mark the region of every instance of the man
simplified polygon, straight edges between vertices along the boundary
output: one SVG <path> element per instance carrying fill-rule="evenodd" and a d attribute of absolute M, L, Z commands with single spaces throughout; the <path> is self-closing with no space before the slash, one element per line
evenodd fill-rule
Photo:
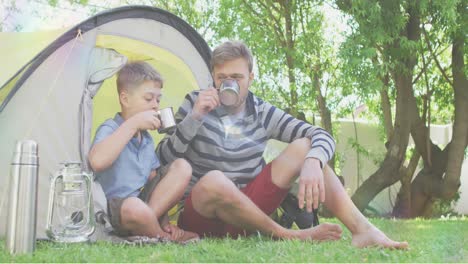
<path fill-rule="evenodd" d="M 406 248 L 408 243 L 392 241 L 366 219 L 353 204 L 335 174 L 327 165 L 327 161 L 332 157 L 335 147 L 335 142 L 325 130 L 300 121 L 256 97 L 248 90 L 254 78 L 253 70 L 253 58 L 250 51 L 242 42 L 228 41 L 217 47 L 212 53 L 211 68 L 216 88 L 225 80 L 235 80 L 239 87 L 239 99 L 232 105 L 221 104 L 218 90 L 211 88 L 190 93 L 186 97 L 176 116 L 178 123 L 175 130 L 164 138 L 158 146 L 157 151 L 163 164 L 168 163 L 178 158 L 185 158 L 193 167 L 192 188 L 185 201 L 184 209 L 179 218 L 179 227 L 206 236 L 244 235 L 257 231 L 277 238 L 324 241 L 340 239 L 342 232 L 340 225 L 325 223 L 309 229 L 299 230 L 286 229 L 274 222 L 269 216 L 281 203 L 293 183 L 299 178 L 298 202 L 301 208 L 305 207 L 309 212 L 321 202 L 337 217 L 343 222 L 353 235 L 352 244 L 358 247 L 377 246 L 396 248 Z M 268 139 L 277 139 L 291 144 L 271 163 L 266 164 L 262 157 Z"/>

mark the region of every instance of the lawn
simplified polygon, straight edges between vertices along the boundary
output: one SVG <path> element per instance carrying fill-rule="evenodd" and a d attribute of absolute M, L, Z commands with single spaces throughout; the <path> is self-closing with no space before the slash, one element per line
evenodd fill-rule
<path fill-rule="evenodd" d="M 404 220 L 372 219 L 373 223 L 395 239 L 406 240 L 410 243 L 410 250 L 401 251 L 375 248 L 357 249 L 350 245 L 350 233 L 346 230 L 341 241 L 318 243 L 291 241 L 275 241 L 263 236 L 235 239 L 204 239 L 200 243 L 183 246 L 171 244 L 164 244 L 136 247 L 99 242 L 95 244 L 58 244 L 44 241 L 38 242 L 35 254 L 31 256 L 20 256 L 12 257 L 5 252 L 3 240 L 0 246 L 0 262 L 445 262 L 468 262 L 468 217 L 453 217 L 448 219 L 420 220 Z M 327 219 L 321 219 L 323 223 Z"/>

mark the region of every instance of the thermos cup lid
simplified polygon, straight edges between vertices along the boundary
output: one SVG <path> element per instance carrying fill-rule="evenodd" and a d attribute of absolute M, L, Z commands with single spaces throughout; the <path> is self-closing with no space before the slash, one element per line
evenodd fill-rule
<path fill-rule="evenodd" d="M 38 146 L 36 142 L 32 140 L 21 140 L 17 142 L 15 152 L 18 153 L 26 153 L 30 154 L 37 155 Z"/>
<path fill-rule="evenodd" d="M 38 163 L 38 143 L 32 140 L 21 140 L 17 142 L 14 153 L 13 157 L 12 164 L 37 165 Z"/>

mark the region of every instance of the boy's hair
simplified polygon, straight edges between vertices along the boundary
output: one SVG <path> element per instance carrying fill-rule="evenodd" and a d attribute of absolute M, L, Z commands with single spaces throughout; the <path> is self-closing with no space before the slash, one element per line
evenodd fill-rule
<path fill-rule="evenodd" d="M 145 62 L 141 61 L 128 62 L 118 73 L 117 76 L 117 88 L 119 95 L 123 89 L 129 91 L 137 87 L 145 81 L 152 81 L 157 82 L 161 84 L 161 89 L 163 86 L 163 80 L 159 72 L 154 69 L 151 65 Z"/>
<path fill-rule="evenodd" d="M 252 54 L 250 50 L 243 42 L 239 41 L 226 41 L 214 49 L 211 59 L 210 63 L 211 71 L 213 72 L 215 66 L 220 65 L 226 62 L 226 61 L 230 61 L 239 58 L 243 58 L 247 60 L 250 73 L 253 69 L 253 58 Z"/>

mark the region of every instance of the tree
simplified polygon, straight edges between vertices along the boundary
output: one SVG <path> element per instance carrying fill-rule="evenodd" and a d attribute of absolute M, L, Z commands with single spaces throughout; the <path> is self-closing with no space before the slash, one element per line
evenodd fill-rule
<path fill-rule="evenodd" d="M 336 89 L 337 83 L 333 77 L 337 75 L 338 61 L 334 56 L 332 45 L 325 40 L 323 29 L 324 18 L 321 9 L 322 1 L 280 1 L 264 0 L 258 1 L 236 0 L 222 0 L 220 6 L 219 23 L 217 29 L 218 39 L 227 38 L 239 38 L 246 42 L 255 54 L 258 71 L 257 81 L 254 85 L 265 99 L 289 109 L 291 114 L 297 117 L 299 113 L 309 110 L 318 109 L 321 117 L 322 126 L 328 131 L 333 134 L 329 101 L 327 92 Z M 316 98 L 316 104 L 311 103 L 310 98 Z M 334 159 L 330 164 L 334 168 Z M 337 96 L 338 101 L 342 98 Z"/>
<path fill-rule="evenodd" d="M 381 166 L 353 195 L 353 200 L 362 211 L 378 192 L 400 180 L 402 185 L 394 211 L 394 215 L 403 217 L 418 216 L 429 216 L 434 199 L 453 198 L 459 188 L 462 163 L 467 144 L 468 130 L 468 122 L 466 113 L 468 109 L 466 74 L 464 66 L 464 39 L 466 35 L 466 4 L 462 1 L 390 1 L 382 0 L 348 1 L 344 0 L 336 2 L 342 10 L 351 14 L 358 25 L 349 41 L 353 41 L 360 56 L 348 57 L 349 61 L 353 61 L 361 78 L 363 73 L 367 73 L 370 80 L 378 80 L 382 111 L 381 115 L 386 132 L 387 155 Z M 429 128 L 431 123 L 445 118 L 451 113 L 455 113 L 452 142 L 442 150 L 430 140 Z M 409 165 L 405 167 L 403 163 L 407 158 L 407 138 L 409 131 L 414 139 L 416 150 L 410 153 Z M 412 177 L 421 156 L 425 167 L 412 182 Z M 451 56 L 451 66 L 445 67 L 443 62 Z M 452 76 L 447 72 L 447 67 L 452 67 Z M 450 55 L 445 52 L 451 45 L 452 51 Z M 430 112 L 435 110 L 439 113 L 434 117 Z M 392 107 L 393 96 L 395 103 Z M 394 107 L 395 113 L 390 112 Z"/>
<path fill-rule="evenodd" d="M 411 216 L 430 216 L 435 199 L 453 199 L 458 191 L 460 183 L 461 168 L 468 143 L 468 89 L 465 64 L 466 50 L 464 45 L 467 32 L 467 18 L 466 11 L 467 5 L 465 1 L 453 1 L 449 4 L 445 1 L 432 1 L 427 8 L 432 11 L 427 17 L 431 26 L 432 35 L 423 28 L 426 44 L 433 62 L 437 67 L 442 78 L 453 90 L 452 95 L 454 99 L 454 112 L 452 140 L 443 150 L 431 141 L 428 128 L 418 114 L 418 107 L 414 97 L 411 101 L 411 112 L 413 123 L 411 133 L 415 139 L 416 148 L 424 160 L 424 167 L 412 182 L 411 191 Z M 451 67 L 452 76 L 441 66 L 439 53 L 431 47 L 438 41 L 434 36 L 441 32 L 445 33 L 444 39 L 451 45 Z M 439 89 L 435 87 L 430 88 L 435 92 Z"/>
<path fill-rule="evenodd" d="M 218 11 L 218 1 L 200 0 L 187 0 L 183 1 L 171 0 L 151 0 L 142 2 L 168 11 L 182 18 L 190 25 L 195 28 L 200 35 L 211 45 L 215 42 L 213 29 L 218 19 L 216 15 Z M 141 1 L 133 1 L 126 1 L 130 4 L 142 4 Z"/>
<path fill-rule="evenodd" d="M 21 31 L 22 26 L 20 24 L 14 23 L 13 19 L 14 15 L 20 11 L 16 5 L 16 1 L 12 0 L 1 0 L 0 4 L 1 3 L 4 9 L 4 13 L 0 15 L 0 32 L 9 31 Z"/>
<path fill-rule="evenodd" d="M 374 63 L 380 59 L 382 63 L 381 67 L 384 71 L 377 71 L 377 76 L 385 81 L 380 86 L 382 96 L 386 94 L 387 84 L 386 79 L 391 77 L 396 91 L 395 104 L 395 117 L 393 127 L 385 127 L 393 130 L 387 133 L 390 137 L 387 142 L 387 153 L 379 169 L 368 178 L 357 190 L 352 198 L 358 208 L 363 211 L 372 199 L 382 190 L 400 180 L 406 155 L 410 131 L 410 119 L 407 114 L 409 109 L 409 99 L 413 91 L 412 77 L 414 68 L 417 62 L 417 56 L 414 51 L 420 38 L 420 5 L 419 1 L 366 0 L 360 1 L 338 0 L 337 4 L 341 10 L 351 15 L 357 24 L 356 38 L 366 44 L 365 48 L 369 54 Z M 389 102 L 385 100 L 383 105 Z M 388 119 L 388 108 L 386 115 Z M 385 122 L 389 126 L 389 121 Z"/>

